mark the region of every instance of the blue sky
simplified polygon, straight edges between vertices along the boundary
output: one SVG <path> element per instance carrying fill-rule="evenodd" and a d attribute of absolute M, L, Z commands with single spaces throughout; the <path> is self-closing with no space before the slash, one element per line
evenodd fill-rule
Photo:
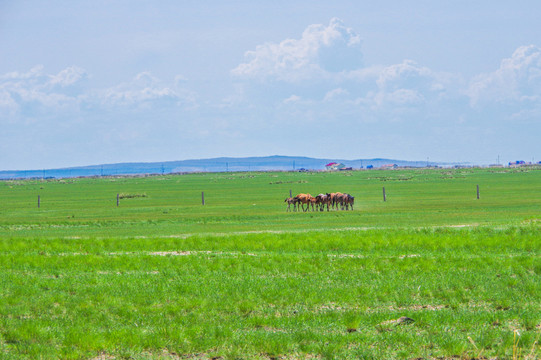
<path fill-rule="evenodd" d="M 381 157 L 409 160 L 491 163 L 515 160 L 541 161 L 541 2 L 535 1 L 298 1 L 156 1 L 144 0 L 44 1 L 0 0 L 0 170 L 34 169 L 121 162 L 161 161 L 228 156 L 294 155 L 346 159 Z"/>

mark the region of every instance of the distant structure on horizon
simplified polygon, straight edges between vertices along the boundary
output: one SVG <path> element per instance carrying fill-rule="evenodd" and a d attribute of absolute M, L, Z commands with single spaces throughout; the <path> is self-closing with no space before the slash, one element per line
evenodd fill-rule
<path fill-rule="evenodd" d="M 345 165 L 341 163 L 332 162 L 325 165 L 325 169 L 329 171 L 333 171 L 346 169 L 346 167 Z"/>

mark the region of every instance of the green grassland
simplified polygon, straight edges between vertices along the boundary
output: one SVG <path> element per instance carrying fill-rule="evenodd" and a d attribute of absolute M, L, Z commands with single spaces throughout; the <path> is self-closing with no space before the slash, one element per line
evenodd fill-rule
<path fill-rule="evenodd" d="M 41 236 L 167 236 L 198 233 L 229 233 L 233 231 L 340 229 L 347 227 L 378 228 L 462 225 L 506 225 L 539 220 L 541 211 L 541 168 L 481 169 L 374 171 L 297 173 L 227 173 L 160 176 L 134 178 L 74 179 L 39 181 L 0 181 L 0 236 L 16 237 Z M 311 212 L 291 214 L 285 212 L 284 200 L 289 194 L 289 190 L 295 193 L 347 192 L 355 196 L 355 211 L 324 213 Z M 116 194 L 132 195 L 120 200 L 120 207 L 116 206 Z M 476 185 L 480 186 L 481 199 L 476 200 Z M 387 201 L 383 202 L 382 187 L 386 188 Z M 205 206 L 201 205 L 201 191 L 205 192 Z M 37 196 L 40 195 L 41 207 L 37 208 Z"/>
<path fill-rule="evenodd" d="M 304 359 L 317 358 L 340 359 L 452 359 L 538 359 L 541 355 L 541 170 L 537 168 L 512 169 L 425 169 L 323 173 L 228 173 L 119 178 L 11 181 L 0 182 L 0 358 L 12 359 L 234 359 Z M 307 212 L 286 213 L 285 197 L 292 193 L 348 192 L 356 197 L 355 211 Z M 396 322 L 405 315 L 414 322 Z M 476 184 L 480 184 L 480 200 L 476 198 Z M 383 202 L 382 187 L 386 188 L 387 202 Z M 205 206 L 201 205 L 201 191 L 205 192 Z M 121 193 L 120 206 L 116 207 L 116 195 Z"/>

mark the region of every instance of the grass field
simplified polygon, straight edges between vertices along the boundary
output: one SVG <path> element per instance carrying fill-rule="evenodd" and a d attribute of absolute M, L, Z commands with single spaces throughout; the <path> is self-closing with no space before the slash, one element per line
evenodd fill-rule
<path fill-rule="evenodd" d="M 326 173 L 221 173 L 122 178 L 10 181 L 0 182 L 0 358 L 88 359 L 263 358 L 353 358 L 390 359 L 394 358 L 535 359 L 540 357 L 541 305 L 541 172 L 539 168 L 510 169 L 431 169 Z M 283 199 L 292 193 L 348 192 L 356 197 L 355 211 L 287 213 Z M 405 315 L 414 322 L 396 322 Z M 476 184 L 480 186 L 480 200 L 476 199 Z M 201 191 L 205 192 L 205 206 L 201 205 Z M 116 207 L 116 195 L 121 193 L 120 206 Z M 387 201 L 383 201 L 382 188 L 386 187 Z"/>
<path fill-rule="evenodd" d="M 225 173 L 131 178 L 75 179 L 40 181 L 6 181 L 0 183 L 0 236 L 14 237 L 113 236 L 166 236 L 199 233 L 217 234 L 237 231 L 336 229 L 347 227 L 375 228 L 414 227 L 461 225 L 515 225 L 539 220 L 541 211 L 541 168 L 484 169 L 372 171 L 321 173 Z M 323 192 L 341 191 L 352 194 L 356 199 L 355 211 L 326 213 L 286 213 L 284 201 L 290 190 L 294 193 L 308 192 L 314 195 Z M 120 207 L 115 206 L 117 193 L 127 196 L 120 200 Z M 480 186 L 480 199 L 476 200 L 476 185 Z M 382 187 L 386 188 L 387 201 L 383 202 Z M 201 206 L 201 194 L 204 190 L 205 206 Z M 38 194 L 41 202 L 39 210 L 37 204 Z"/>

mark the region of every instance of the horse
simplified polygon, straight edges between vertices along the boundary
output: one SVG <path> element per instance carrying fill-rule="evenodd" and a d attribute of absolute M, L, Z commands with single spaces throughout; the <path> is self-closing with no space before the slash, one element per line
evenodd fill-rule
<path fill-rule="evenodd" d="M 290 206 L 293 205 L 293 211 L 297 212 L 297 204 L 299 203 L 299 199 L 295 197 L 288 197 L 283 201 L 287 203 L 287 208 L 286 212 L 290 212 L 291 211 Z"/>
<path fill-rule="evenodd" d="M 337 192 L 336 193 L 332 193 L 330 194 L 331 200 L 330 198 L 331 203 L 331 207 L 334 209 L 336 205 L 336 209 L 338 210 L 338 197 L 339 197 L 344 194 Z"/>
<path fill-rule="evenodd" d="M 316 196 L 316 201 L 317 199 L 316 205 L 319 205 L 319 210 L 322 211 L 324 210 L 324 206 L 327 205 L 327 211 L 329 211 L 330 199 L 330 194 L 328 193 L 326 194 L 320 194 Z"/>
<path fill-rule="evenodd" d="M 312 208 L 312 211 L 316 211 L 314 209 L 314 206 L 317 211 L 318 207 L 318 202 L 317 197 L 312 197 L 308 200 L 310 200 L 310 204 Z"/>
<path fill-rule="evenodd" d="M 349 210 L 349 206 L 351 206 L 351 210 L 353 210 L 354 198 L 354 197 L 347 193 L 340 196 L 339 200 L 341 205 L 342 210 Z"/>
<path fill-rule="evenodd" d="M 354 199 L 356 199 L 352 196 L 348 194 L 346 194 L 347 196 L 346 200 L 345 198 L 346 204 L 346 210 L 348 210 L 348 205 L 352 206 L 351 207 L 352 212 L 353 211 Z"/>
<path fill-rule="evenodd" d="M 311 203 L 313 208 L 312 200 L 310 199 L 314 198 L 309 194 L 299 194 L 295 196 L 299 201 L 299 205 L 302 209 L 304 213 L 305 212 L 309 210 L 310 205 Z M 306 211 L 304 208 L 305 203 L 307 206 Z"/>

